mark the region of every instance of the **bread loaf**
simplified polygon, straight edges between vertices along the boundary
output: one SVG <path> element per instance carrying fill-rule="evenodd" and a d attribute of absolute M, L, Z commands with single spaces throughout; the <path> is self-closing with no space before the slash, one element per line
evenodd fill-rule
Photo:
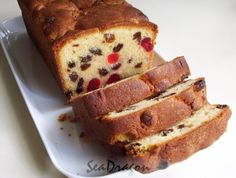
<path fill-rule="evenodd" d="M 53 0 L 18 0 L 24 21 L 29 34 L 58 80 L 62 89 L 68 100 L 72 100 L 82 94 L 92 91 L 133 75 L 144 72 L 151 67 L 154 42 L 157 34 L 157 26 L 149 21 L 147 17 L 140 11 L 123 0 L 61 0 L 57 1 Z"/>

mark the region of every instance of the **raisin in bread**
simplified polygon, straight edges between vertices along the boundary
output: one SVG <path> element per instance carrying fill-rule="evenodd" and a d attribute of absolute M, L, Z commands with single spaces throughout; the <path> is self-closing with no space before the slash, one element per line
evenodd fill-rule
<path fill-rule="evenodd" d="M 59 82 L 63 91 L 70 101 L 81 94 L 97 89 L 106 85 L 148 70 L 151 66 L 152 60 L 154 42 L 157 34 L 157 26 L 149 21 L 147 17 L 140 11 L 123 0 L 62 0 L 58 1 L 52 0 L 18 0 L 24 21 L 29 34 L 44 57 L 47 63 Z"/>
<path fill-rule="evenodd" d="M 186 159 L 196 152 L 209 146 L 221 136 L 225 131 L 227 127 L 227 123 L 231 115 L 231 111 L 229 107 L 225 105 L 211 105 L 207 104 L 191 116 L 177 123 L 173 126 L 164 130 L 157 134 L 143 138 L 127 144 L 123 147 L 126 154 L 127 161 L 144 168 L 146 168 L 137 170 L 144 173 L 151 172 L 160 169 L 166 168 L 170 164 L 174 163 L 179 162 Z"/>
<path fill-rule="evenodd" d="M 142 74 L 128 78 L 114 84 L 108 85 L 107 87 L 96 90 L 92 92 L 87 93 L 75 99 L 71 103 L 75 114 L 78 119 L 79 117 L 81 121 L 92 118 L 101 116 L 113 111 L 120 111 L 125 107 L 138 102 L 154 94 L 157 94 L 164 91 L 168 88 L 182 81 L 190 75 L 190 71 L 187 63 L 184 57 L 178 57 L 171 61 L 158 66 Z"/>
<path fill-rule="evenodd" d="M 120 112 L 116 111 L 110 113 L 100 118 L 95 119 L 91 118 L 84 121 L 85 131 L 86 135 L 91 138 L 110 144 L 122 143 L 129 142 L 133 140 L 138 139 L 151 134 L 154 134 L 174 124 L 178 121 L 182 119 L 191 115 L 195 111 L 199 109 L 207 103 L 206 96 L 206 87 L 204 78 L 200 78 L 195 80 L 189 80 L 170 88 L 165 92 L 156 97 L 152 97 L 135 104 L 129 106 Z"/>

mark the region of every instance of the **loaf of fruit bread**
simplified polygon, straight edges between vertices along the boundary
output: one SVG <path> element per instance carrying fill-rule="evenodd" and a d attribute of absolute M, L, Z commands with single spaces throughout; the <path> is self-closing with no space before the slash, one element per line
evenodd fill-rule
<path fill-rule="evenodd" d="M 228 121 L 231 115 L 231 111 L 229 107 L 225 105 L 211 105 L 207 104 L 191 116 L 177 123 L 173 126 L 165 129 L 157 134 L 143 138 L 127 144 L 124 147 L 125 159 L 132 164 L 137 165 L 139 169 L 136 170 L 141 172 L 146 173 L 154 171 L 158 169 L 162 169 L 166 168 L 170 164 L 176 163 L 186 159 L 196 152 L 205 148 L 209 146 L 219 138 L 226 130 Z"/>
<path fill-rule="evenodd" d="M 91 118 L 84 121 L 85 133 L 89 138 L 102 141 L 102 142 L 110 144 L 123 143 L 129 142 L 149 135 L 154 134 L 164 129 L 169 127 L 179 121 L 191 115 L 195 111 L 199 109 L 207 103 L 206 94 L 206 86 L 204 78 L 200 78 L 195 80 L 188 80 L 170 88 L 158 96 L 147 99 L 135 104 L 129 106 L 125 108 L 121 111 L 115 111 L 96 119 Z"/>
<path fill-rule="evenodd" d="M 22 14 L 28 33 L 44 57 L 51 70 L 54 74 L 67 98 L 71 100 L 84 93 L 97 89 L 106 85 L 148 70 L 152 64 L 153 48 L 157 32 L 157 26 L 149 21 L 147 17 L 139 10 L 135 8 L 123 0 L 18 0 Z"/>
<path fill-rule="evenodd" d="M 149 97 L 155 93 L 156 94 L 164 91 L 168 88 L 182 81 L 190 75 L 189 67 L 184 57 L 178 57 L 173 60 L 165 63 L 145 72 L 145 73 L 128 78 L 114 84 L 108 85 L 107 87 L 96 90 L 85 94 L 75 99 L 71 103 L 75 114 L 78 119 L 79 117 L 81 121 L 92 118 L 101 116 L 113 111 L 120 111 L 125 107 L 138 102 Z"/>

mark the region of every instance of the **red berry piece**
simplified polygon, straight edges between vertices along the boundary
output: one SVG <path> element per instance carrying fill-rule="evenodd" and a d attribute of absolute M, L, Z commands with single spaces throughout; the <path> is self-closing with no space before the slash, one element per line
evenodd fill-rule
<path fill-rule="evenodd" d="M 94 78 L 91 80 L 90 81 L 88 85 L 87 90 L 88 92 L 98 89 L 100 86 L 100 80 L 98 78 Z"/>
<path fill-rule="evenodd" d="M 152 43 L 151 38 L 147 37 L 148 38 L 144 38 L 141 42 L 141 46 L 148 52 L 152 51 L 154 47 Z"/>
<path fill-rule="evenodd" d="M 119 74 L 112 74 L 109 78 L 107 82 L 107 84 L 111 84 L 117 82 L 121 80 L 121 78 Z"/>
<path fill-rule="evenodd" d="M 115 64 L 119 59 L 119 54 L 117 53 L 114 53 L 110 54 L 107 58 L 109 64 Z"/>

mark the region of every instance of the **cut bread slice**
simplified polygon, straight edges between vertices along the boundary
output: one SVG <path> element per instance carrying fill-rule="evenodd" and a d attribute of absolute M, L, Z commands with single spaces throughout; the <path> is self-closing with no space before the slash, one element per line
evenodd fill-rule
<path fill-rule="evenodd" d="M 158 66 L 142 74 L 129 78 L 95 91 L 86 94 L 72 101 L 72 105 L 76 116 L 82 120 L 101 116 L 113 111 L 120 111 L 125 107 L 138 102 L 156 93 L 157 94 L 164 91 L 168 88 L 182 81 L 190 75 L 190 71 L 187 63 L 184 57 L 178 57 L 171 61 Z"/>
<path fill-rule="evenodd" d="M 140 139 L 125 145 L 124 148 L 126 155 L 128 155 L 130 162 L 132 159 L 132 163 L 137 164 L 140 166 L 145 166 L 146 170 L 141 170 L 141 172 L 149 172 L 166 167 L 170 164 L 178 162 L 186 159 L 196 152 L 209 146 L 221 136 L 225 131 L 227 127 L 227 123 L 231 115 L 231 111 L 229 107 L 225 105 L 211 105 L 207 104 L 191 116 L 177 123 L 173 126 L 164 130 L 157 134 Z"/>
<path fill-rule="evenodd" d="M 131 105 L 127 107 L 123 110 L 119 112 L 114 111 L 97 119 L 88 119 L 84 121 L 84 125 L 86 130 L 86 134 L 90 137 L 104 142 L 110 144 L 114 144 L 120 142 L 129 142 L 135 139 L 141 138 L 148 135 L 156 133 L 172 125 L 178 121 L 183 119 L 191 115 L 195 111 L 199 109 L 207 103 L 206 96 L 206 87 L 204 78 L 200 78 L 195 80 L 189 80 L 181 83 L 169 89 L 158 96 L 147 99 L 135 104 Z"/>

